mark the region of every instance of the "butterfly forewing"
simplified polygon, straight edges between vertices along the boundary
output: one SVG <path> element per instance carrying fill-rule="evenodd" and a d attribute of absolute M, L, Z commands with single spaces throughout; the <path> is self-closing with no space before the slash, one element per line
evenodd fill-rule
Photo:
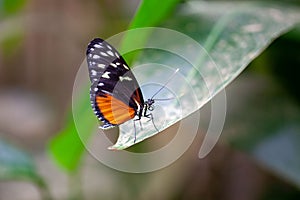
<path fill-rule="evenodd" d="M 106 129 L 125 122 L 133 118 L 144 104 L 143 97 L 137 81 L 127 64 L 117 50 L 105 41 L 99 38 L 97 38 L 89 43 L 86 54 L 90 79 L 92 83 L 90 90 L 91 103 L 94 111 L 99 120 L 104 122 L 102 128 Z"/>

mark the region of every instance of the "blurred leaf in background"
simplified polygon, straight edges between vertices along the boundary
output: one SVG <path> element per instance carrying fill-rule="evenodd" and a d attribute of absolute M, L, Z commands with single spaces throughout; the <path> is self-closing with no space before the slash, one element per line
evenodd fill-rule
<path fill-rule="evenodd" d="M 299 145 L 300 129 L 299 120 L 300 122 L 300 109 L 299 92 L 296 88 L 298 84 L 299 80 L 296 76 L 299 67 L 299 59 L 296 55 L 300 48 L 297 38 L 294 42 L 291 41 L 290 32 L 283 37 L 277 40 L 256 60 L 251 65 L 248 71 L 252 74 L 256 73 L 260 75 L 268 76 L 268 79 L 264 80 L 258 79 L 256 82 L 256 88 L 250 88 L 247 92 L 243 106 L 233 109 L 232 115 L 228 117 L 230 126 L 235 127 L 236 134 L 229 134 L 228 139 L 234 148 L 247 152 L 255 158 L 258 162 L 261 165 L 285 180 L 300 188 L 300 162 L 298 154 L 300 153 Z M 300 39 L 300 33 L 298 32 L 298 36 Z"/>
<path fill-rule="evenodd" d="M 55 137 L 51 141 L 49 147 L 49 153 L 59 165 L 69 172 L 76 171 L 80 165 L 82 156 L 85 150 L 85 148 L 82 143 L 81 139 L 77 133 L 76 125 L 74 122 L 73 116 L 74 115 L 70 114 L 68 120 L 64 129 Z M 76 100 L 79 100 L 82 107 L 77 107 L 78 111 L 80 115 L 84 121 L 86 128 L 86 137 L 89 138 L 92 131 L 94 127 L 94 116 L 90 114 L 89 110 L 87 109 L 85 105 L 90 103 L 89 98 L 84 98 L 80 97 Z"/>
<path fill-rule="evenodd" d="M 24 33 L 20 32 L 16 32 L 15 34 L 12 34 L 6 37 L 4 40 L 0 41 L 0 45 L 2 49 L 3 55 L 6 59 L 11 57 L 15 55 L 15 53 L 20 47 L 23 41 L 24 37 Z"/>
<path fill-rule="evenodd" d="M 21 10 L 24 6 L 26 4 L 26 0 L 0 0 L 0 18 L 4 17 L 2 16 L 6 16 L 10 15 L 15 14 Z"/>
<path fill-rule="evenodd" d="M 4 181 L 13 180 L 25 181 L 29 181 L 36 185 L 40 191 L 42 199 L 51 199 L 51 197 L 46 184 L 43 179 L 38 173 L 34 161 L 28 154 L 3 140 L 0 140 L 0 180 Z"/>
<path fill-rule="evenodd" d="M 155 0 L 150 1 L 148 0 L 144 0 L 140 2 L 139 7 L 136 12 L 130 24 L 128 29 L 131 29 L 147 27 L 153 27 L 160 26 L 162 22 L 166 19 L 171 15 L 177 11 L 178 5 L 182 0 L 167 0 L 163 1 Z M 147 41 L 147 39 L 152 32 L 137 34 L 139 35 L 132 34 L 129 32 L 123 39 L 122 43 L 121 50 L 130 47 L 133 43 L 138 46 L 140 45 L 143 46 Z M 135 52 L 124 55 L 124 57 L 129 66 L 133 63 L 135 57 L 138 55 L 137 52 Z"/>
<path fill-rule="evenodd" d="M 0 45 L 3 52 L 3 58 L 7 58 L 14 55 L 14 53 L 18 48 L 22 42 L 24 38 L 24 32 L 22 31 L 15 32 L 8 34 L 10 35 L 4 34 L 3 36 L 3 30 L 0 30 L 1 31 L 2 31 L 2 35 L 0 37 Z M 15 15 L 19 15 L 24 8 L 27 2 L 26 0 L 0 0 L 0 23 L 6 18 L 11 17 Z M 0 29 L 4 28 L 5 24 L 0 24 Z"/>
<path fill-rule="evenodd" d="M 2 140 L 0 140 L 0 177 L 2 180 L 17 179 L 21 179 L 34 181 L 34 182 L 40 178 L 37 174 L 36 169 L 34 162 L 30 156 L 22 151 Z"/>

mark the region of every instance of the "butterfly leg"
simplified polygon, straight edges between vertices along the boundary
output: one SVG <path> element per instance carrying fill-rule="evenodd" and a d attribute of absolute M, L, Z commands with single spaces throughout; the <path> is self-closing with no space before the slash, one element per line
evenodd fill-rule
<path fill-rule="evenodd" d="M 159 132 L 159 131 L 154 122 L 154 121 L 152 113 L 150 113 L 144 116 L 151 119 L 149 120 L 153 121 L 152 122 L 157 132 Z"/>
<path fill-rule="evenodd" d="M 133 120 L 134 128 L 134 144 L 136 141 L 136 128 L 135 121 L 137 120 Z"/>
<path fill-rule="evenodd" d="M 142 130 L 143 130 L 142 124 L 141 121 L 141 117 L 134 119 L 134 121 L 139 121 L 141 131 Z"/>
<path fill-rule="evenodd" d="M 141 120 L 139 120 L 141 130 L 143 130 L 143 126 L 142 125 Z"/>

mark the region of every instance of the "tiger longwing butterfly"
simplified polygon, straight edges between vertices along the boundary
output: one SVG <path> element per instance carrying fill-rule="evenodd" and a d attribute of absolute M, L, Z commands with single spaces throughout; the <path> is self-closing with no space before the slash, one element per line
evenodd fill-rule
<path fill-rule="evenodd" d="M 154 101 L 153 97 L 145 102 L 139 85 L 134 75 L 123 58 L 115 48 L 102 39 L 96 38 L 89 43 L 86 52 L 90 82 L 91 80 L 90 96 L 91 104 L 95 114 L 102 123 L 104 124 L 99 127 L 102 129 L 109 129 L 121 124 L 137 116 L 136 120 L 140 120 L 143 116 L 151 119 L 156 130 L 158 131 L 153 121 L 153 117 L 151 113 L 147 113 L 148 110 L 153 110 Z"/>

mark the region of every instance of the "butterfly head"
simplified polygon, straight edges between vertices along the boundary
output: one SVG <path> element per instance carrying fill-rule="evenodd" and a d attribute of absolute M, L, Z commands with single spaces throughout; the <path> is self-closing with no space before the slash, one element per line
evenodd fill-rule
<path fill-rule="evenodd" d="M 154 110 L 154 105 L 153 104 L 155 103 L 154 99 L 148 99 L 145 103 L 146 108 L 147 106 L 147 110 L 152 111 Z"/>

